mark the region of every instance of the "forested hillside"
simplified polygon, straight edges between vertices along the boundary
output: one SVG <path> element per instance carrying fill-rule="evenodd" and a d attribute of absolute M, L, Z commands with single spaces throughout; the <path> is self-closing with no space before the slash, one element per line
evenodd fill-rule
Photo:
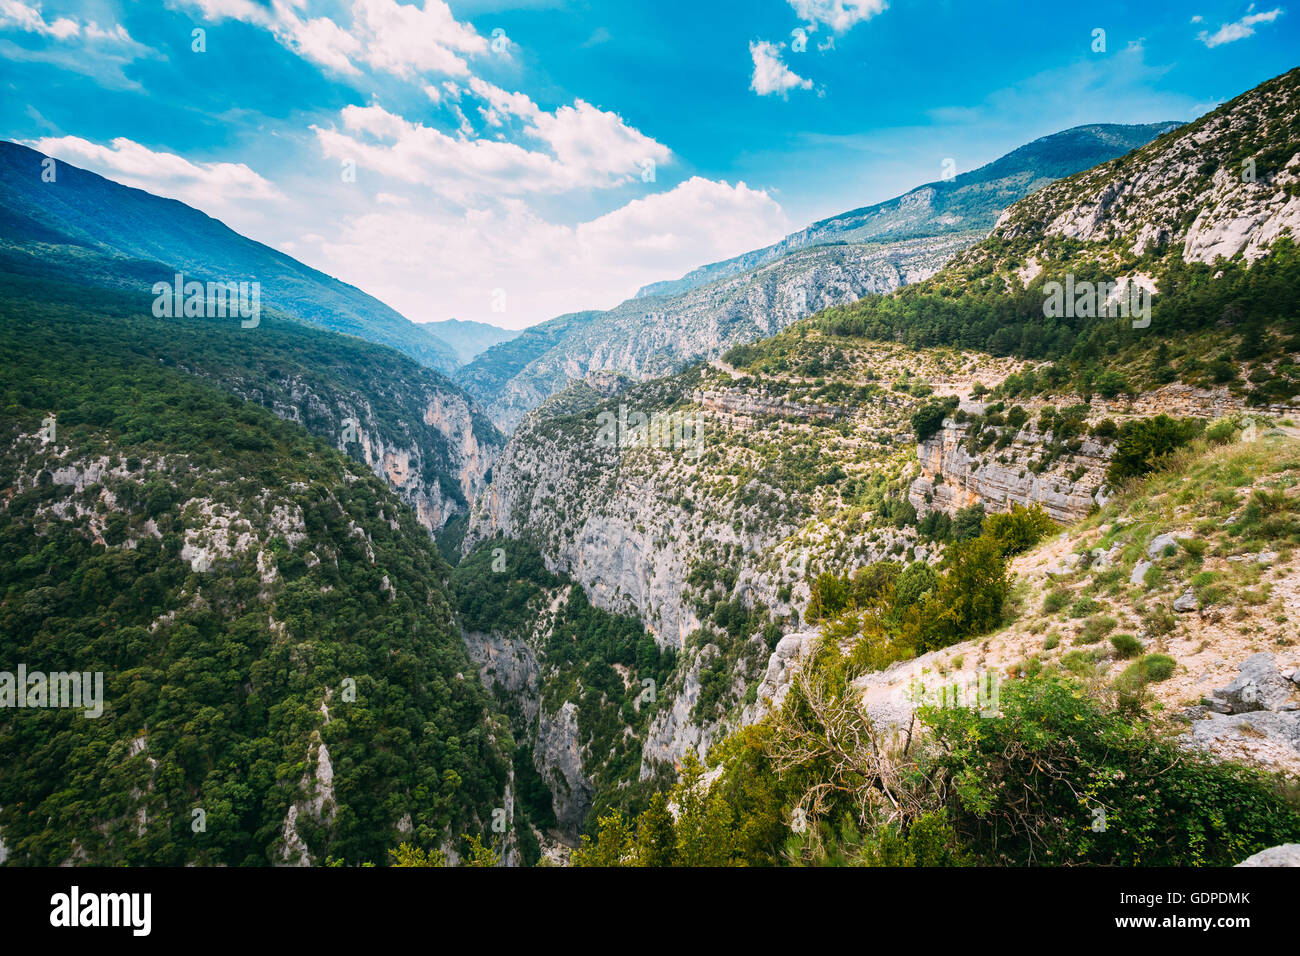
<path fill-rule="evenodd" d="M 4 352 L 0 535 L 0 656 L 33 670 L 103 672 L 104 712 L 97 720 L 67 709 L 0 711 L 0 836 L 10 863 L 245 864 L 382 861 L 399 840 L 465 853 L 464 834 L 484 835 L 493 808 L 502 806 L 513 749 L 508 724 L 497 719 L 461 641 L 447 593 L 448 569 L 413 513 L 374 474 L 305 430 L 184 370 L 187 358 L 209 360 L 213 376 L 234 347 L 202 320 L 177 319 L 164 331 L 153 318 L 95 309 L 93 292 L 81 303 L 13 298 L 0 299 L 0 340 Z M 326 358 L 288 331 L 279 343 L 307 362 Z M 165 331 L 174 347 L 165 361 L 152 337 Z M 261 356 L 268 364 L 288 359 L 271 348 Z M 227 336 L 249 336 L 234 323 Z"/>
<path fill-rule="evenodd" d="M 459 364 L 454 350 L 425 327 L 416 324 L 359 289 L 309 267 L 286 254 L 245 237 L 190 206 L 123 185 L 16 143 L 0 141 L 0 262 L 7 271 L 66 279 L 70 274 L 83 284 L 145 292 L 157 281 L 172 283 L 175 272 L 198 281 L 257 281 L 260 285 L 262 303 L 311 324 L 394 347 L 425 365 L 449 373 Z"/>

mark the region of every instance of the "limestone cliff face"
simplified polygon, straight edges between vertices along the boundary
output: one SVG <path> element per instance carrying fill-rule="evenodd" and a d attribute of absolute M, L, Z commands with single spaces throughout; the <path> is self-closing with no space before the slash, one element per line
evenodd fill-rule
<path fill-rule="evenodd" d="M 536 742 L 536 763 L 551 789 L 557 822 L 566 833 L 573 834 L 580 832 L 590 809 L 594 787 L 583 771 L 581 746 L 578 734 L 577 707 L 572 701 L 566 701 L 555 714 L 540 713 Z"/>
<path fill-rule="evenodd" d="M 534 622 L 528 635 L 473 632 L 463 634 L 464 643 L 485 687 L 506 703 L 515 739 L 529 744 L 535 768 L 550 791 L 560 840 L 576 846 L 590 810 L 595 787 L 589 771 L 575 701 L 565 701 L 550 713 L 543 704 L 542 696 L 544 681 L 553 674 L 541 652 L 554 622 L 554 612 L 563 604 L 565 591 L 547 598 L 548 608 Z"/>
<path fill-rule="evenodd" d="M 981 502 L 988 513 L 1008 511 L 1012 505 L 1040 505 L 1057 522 L 1068 523 L 1086 516 L 1091 508 L 1105 499 L 1102 485 L 1110 448 L 1092 439 L 1085 440 L 1070 461 L 1036 475 L 1029 465 L 1040 450 L 1045 436 L 1032 429 L 1018 431 L 1010 446 L 998 456 L 972 456 L 965 448 L 970 426 L 947 419 L 938 433 L 916 447 L 922 472 L 909 489 L 909 500 L 919 513 L 937 509 L 949 514 Z"/>
<path fill-rule="evenodd" d="M 635 615 L 661 646 L 678 652 L 677 671 L 662 693 L 642 746 L 642 777 L 679 762 L 689 751 L 702 756 L 756 699 L 780 632 L 800 629 L 807 603 L 810 568 L 855 568 L 887 557 L 928 559 L 934 556 L 918 545 L 914 529 L 881 524 L 862 514 L 845 520 L 827 518 L 842 509 L 849 474 L 870 476 L 883 466 L 896 472 L 910 466 L 911 446 L 896 441 L 918 401 L 908 393 L 876 388 L 868 401 L 852 404 L 818 397 L 819 382 L 758 380 L 716 362 L 665 380 L 637 385 L 608 399 L 592 391 L 584 404 L 564 393 L 524 420 L 493 467 L 492 483 L 476 502 L 465 537 L 466 550 L 498 533 L 535 544 L 550 570 L 567 574 L 599 609 Z M 677 409 L 700 425 L 703 448 L 608 447 L 595 439 L 600 410 L 624 407 L 647 410 Z M 884 344 L 865 349 L 835 375 L 895 375 L 918 370 L 915 354 Z M 745 608 L 755 615 L 746 632 L 721 633 L 717 609 L 723 605 Z M 811 354 L 789 364 L 803 369 Z M 703 685 L 712 689 L 701 704 Z"/>
<path fill-rule="evenodd" d="M 489 415 L 502 430 L 511 431 L 527 412 L 574 381 L 594 372 L 613 371 L 641 380 L 671 372 L 689 363 L 718 355 L 734 344 L 762 339 L 823 308 L 857 301 L 867 294 L 888 292 L 936 273 L 951 256 L 980 238 L 979 233 L 960 234 L 883 244 L 822 246 L 799 250 L 778 261 L 674 295 L 632 299 L 578 327 L 526 366 L 493 395 L 482 395 Z"/>
<path fill-rule="evenodd" d="M 935 435 L 915 447 L 921 472 L 909 489 L 909 501 L 921 513 L 934 509 L 950 514 L 980 502 L 988 513 L 1005 512 L 1013 505 L 1039 505 L 1056 521 L 1067 524 L 1086 516 L 1094 506 L 1104 505 L 1108 495 L 1104 480 L 1113 448 L 1112 442 L 1083 435 L 1068 452 L 1044 467 L 1037 465 L 1053 438 L 1032 425 L 1047 403 L 1035 399 L 1024 403 L 1031 420 L 1021 429 L 1009 429 L 1010 443 L 1003 447 L 986 449 L 972 454 L 968 446 L 972 425 L 949 418 Z M 1300 410 L 1290 405 L 1252 406 L 1226 388 L 1196 388 L 1179 382 L 1135 397 L 1108 399 L 1094 397 L 1088 405 L 1087 420 L 1091 425 L 1107 417 L 1115 421 L 1165 414 L 1174 417 L 1213 419 L 1234 414 L 1246 422 L 1252 415 L 1293 416 Z M 1060 406 L 1083 405 L 1078 395 L 1058 397 Z M 979 414 L 986 406 L 966 401 L 962 410 Z"/>
<path fill-rule="evenodd" d="M 1132 153 L 1046 186 L 1008 209 L 1000 217 L 988 242 L 956 258 L 957 268 L 978 264 L 986 270 L 1014 268 L 1013 262 L 1051 259 L 1051 245 L 1063 239 L 1083 243 L 1085 257 L 1112 264 L 1162 248 L 1179 249 L 1184 262 L 1212 263 L 1219 257 L 1257 261 L 1280 235 L 1300 233 L 1300 151 L 1293 132 L 1300 109 L 1300 70 L 1293 70 L 1251 90 L 1197 121 L 1172 131 Z"/>
<path fill-rule="evenodd" d="M 507 536 L 548 541 L 542 552 L 550 570 L 564 572 L 582 584 L 593 604 L 616 613 L 632 613 L 643 621 L 661 645 L 681 646 L 687 634 L 699 624 L 683 595 L 690 541 L 713 534 L 744 546 L 752 543 L 741 539 L 728 529 L 709 528 L 703 517 L 664 503 L 672 488 L 666 462 L 656 474 L 638 477 L 619 473 L 613 462 L 592 470 L 591 465 L 602 462 L 602 449 L 534 443 L 527 432 L 512 444 L 496 465 L 491 489 L 477 503 L 466 538 L 467 547 L 498 532 Z"/>
<path fill-rule="evenodd" d="M 485 485 L 487 473 L 505 441 L 483 417 L 468 396 L 432 373 L 421 371 L 409 377 L 397 374 L 387 381 L 370 381 L 352 388 L 340 382 L 299 375 L 253 382 L 241 380 L 223 383 L 241 397 L 264 404 L 282 418 L 298 422 L 339 449 L 363 461 L 413 509 L 421 525 L 434 534 L 454 515 L 466 513 Z"/>

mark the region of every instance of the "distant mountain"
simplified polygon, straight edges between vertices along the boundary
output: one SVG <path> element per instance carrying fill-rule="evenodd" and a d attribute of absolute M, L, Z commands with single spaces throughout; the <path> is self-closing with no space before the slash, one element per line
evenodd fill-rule
<path fill-rule="evenodd" d="M 1005 207 L 1053 181 L 1127 153 L 1179 125 L 1173 121 L 1141 125 L 1104 124 L 1080 126 L 1035 140 L 973 171 L 919 186 L 899 197 L 819 221 L 773 245 L 701 267 L 676 280 L 654 283 L 639 290 L 638 297 L 679 293 L 758 266 L 809 246 L 843 242 L 888 241 L 973 231 L 988 233 Z"/>
<path fill-rule="evenodd" d="M 922 347 L 942 345 L 1053 363 L 1049 374 L 1025 378 L 1027 391 L 1072 388 L 1077 395 L 1130 393 L 1176 383 L 1196 388 L 1224 388 L 1255 406 L 1288 406 L 1300 392 L 1294 356 L 1300 324 L 1300 299 L 1295 294 L 1300 238 L 1300 72 L 1300 67 L 1262 84 L 1129 154 L 1050 184 L 1007 209 L 987 239 L 961 252 L 940 273 L 903 290 L 826 310 L 808 323 L 826 332 Z"/>
<path fill-rule="evenodd" d="M 527 328 L 514 338 L 490 347 L 454 374 L 456 382 L 481 401 L 490 400 L 512 379 L 538 358 L 601 315 L 600 311 L 587 311 L 566 314 Z"/>
<path fill-rule="evenodd" d="M 520 334 L 519 330 L 504 329 L 487 323 L 454 319 L 426 323 L 423 327 L 430 331 L 440 340 L 448 344 L 455 352 L 460 363 L 465 364 L 492 346 L 511 340 Z"/>
<path fill-rule="evenodd" d="M 425 365 L 449 373 L 460 364 L 455 350 L 427 328 L 414 323 L 362 291 L 307 266 L 281 252 L 240 235 L 222 223 L 181 202 L 129 187 L 58 160 L 54 182 L 43 181 L 44 154 L 13 142 L 0 142 L 0 258 L 5 271 L 34 274 L 130 289 L 148 289 L 156 281 L 171 281 L 175 272 L 202 281 L 259 281 L 262 304 L 306 323 L 396 348 Z"/>
<path fill-rule="evenodd" d="M 509 430 L 529 411 L 576 379 L 611 371 L 642 379 L 668 373 L 700 358 L 714 357 L 732 345 L 764 338 L 819 310 L 853 302 L 928 278 L 963 250 L 984 238 L 1004 208 L 1059 177 L 1119 156 L 1178 125 L 1173 122 L 1140 126 L 1084 126 L 1040 139 L 974 171 L 945 182 L 926 184 L 896 199 L 819 222 L 777 244 L 696 270 L 678 281 L 647 286 L 635 297 L 606 312 L 579 313 L 536 326 L 509 343 L 489 349 L 455 374 L 457 382 L 481 401 L 498 427 Z"/>
<path fill-rule="evenodd" d="M 918 281 L 936 272 L 950 257 L 979 239 L 981 234 L 960 234 L 890 243 L 846 244 L 808 248 L 742 273 L 672 296 L 632 299 L 580 322 L 571 322 L 555 342 L 490 391 L 477 391 L 469 376 L 476 373 L 480 362 L 494 356 L 491 350 L 457 374 L 457 381 L 483 403 L 490 418 L 507 431 L 532 409 L 576 380 L 619 372 L 634 381 L 671 373 L 689 362 L 716 355 L 732 345 L 764 338 L 820 309 Z M 540 336 L 526 343 L 514 340 L 533 349 L 543 344 Z"/>

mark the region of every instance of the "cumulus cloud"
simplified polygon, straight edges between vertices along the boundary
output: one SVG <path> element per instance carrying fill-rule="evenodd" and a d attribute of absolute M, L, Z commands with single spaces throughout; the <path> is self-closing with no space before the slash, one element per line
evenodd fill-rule
<path fill-rule="evenodd" d="M 470 73 L 465 56 L 487 53 L 489 43 L 470 24 L 458 22 L 444 0 L 427 0 L 420 6 L 388 0 L 352 0 L 352 23 L 346 27 L 327 17 L 303 18 L 295 8 L 301 6 L 300 0 L 274 0 L 268 5 L 247 0 L 172 0 L 196 8 L 211 20 L 234 19 L 267 29 L 283 45 L 309 61 L 341 75 L 360 74 L 359 64 L 407 79 L 425 71 L 460 76 Z"/>
<path fill-rule="evenodd" d="M 885 0 L 787 0 L 800 18 L 810 23 L 820 23 L 839 33 L 845 32 L 857 23 L 868 20 L 884 11 L 887 6 Z"/>
<path fill-rule="evenodd" d="M 780 94 L 785 97 L 792 88 L 808 89 L 812 88 L 812 81 L 798 76 L 784 64 L 781 54 L 784 44 L 777 44 L 767 41 L 752 41 L 749 48 L 753 61 L 753 71 L 750 88 L 759 95 Z"/>
<path fill-rule="evenodd" d="M 520 121 L 520 139 L 536 141 L 536 148 L 509 141 L 475 138 L 463 113 L 453 107 L 462 124 L 457 136 L 405 119 L 378 106 L 347 106 L 340 113 L 341 128 L 313 127 L 323 152 L 333 159 L 356 161 L 359 166 L 407 183 L 423 185 L 449 199 L 466 204 L 479 196 L 503 196 L 566 191 L 579 188 L 607 188 L 631 181 L 647 160 L 659 165 L 672 159 L 669 149 L 627 125 L 617 114 L 602 111 L 580 99 L 551 113 L 540 109 L 527 95 L 507 92 L 473 77 L 469 89 L 488 103 L 487 122 L 500 127 L 507 115 Z"/>
<path fill-rule="evenodd" d="M 242 163 L 195 163 L 175 154 L 154 151 L 143 145 L 125 138 L 115 138 L 108 147 L 73 136 L 56 138 L 45 138 L 27 143 L 33 148 L 55 158 L 93 171 L 121 183 L 184 202 L 211 214 L 220 215 L 234 210 L 247 201 L 279 200 L 285 198 L 271 183 Z"/>
<path fill-rule="evenodd" d="M 666 191 L 632 201 L 604 215 L 572 226 L 549 221 L 518 197 L 448 215 L 422 202 L 370 210 L 344 218 L 328 240 L 299 251 L 315 266 L 365 288 L 416 321 L 453 316 L 518 327 L 578 309 L 612 307 L 649 282 L 684 273 L 704 262 L 717 261 L 779 238 L 791 229 L 780 206 L 764 191 L 696 177 Z M 493 312 L 494 290 L 505 290 L 506 312 Z"/>
<path fill-rule="evenodd" d="M 29 3 L 22 0 L 0 0 L 0 32 L 19 32 L 44 39 L 45 43 L 31 46 L 0 40 L 0 55 L 12 60 L 50 63 L 66 70 L 95 78 L 101 86 L 117 88 L 139 88 L 138 83 L 125 77 L 122 67 L 151 52 L 149 48 L 135 41 L 121 24 L 102 26 L 96 21 L 64 16 L 47 19 L 39 2 Z"/>
<path fill-rule="evenodd" d="M 1201 31 L 1197 36 L 1205 46 L 1211 48 L 1253 36 L 1257 24 L 1271 23 L 1285 12 L 1281 7 L 1266 12 L 1254 13 L 1254 3 L 1248 9 L 1248 13 L 1239 20 L 1224 24 L 1215 32 Z"/>

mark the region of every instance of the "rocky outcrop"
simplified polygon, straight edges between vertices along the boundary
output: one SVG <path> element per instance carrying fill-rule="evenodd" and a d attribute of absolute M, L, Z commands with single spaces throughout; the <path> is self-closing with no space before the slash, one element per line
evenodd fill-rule
<path fill-rule="evenodd" d="M 794 676 L 801 666 L 804 658 L 820 636 L 820 631 L 813 630 L 787 634 L 779 641 L 769 660 L 766 672 L 757 690 L 755 702 L 744 709 L 740 721 L 742 725 L 756 723 L 772 711 L 779 710 L 789 689 Z"/>
<path fill-rule="evenodd" d="M 1300 842 L 1272 847 L 1254 854 L 1235 866 L 1241 867 L 1300 867 Z"/>
<path fill-rule="evenodd" d="M 307 816 L 317 823 L 328 824 L 333 822 L 336 813 L 333 783 L 333 769 L 326 744 L 317 738 L 314 749 L 314 767 L 304 774 L 299 786 L 302 797 L 289 806 L 283 829 L 280 865 L 291 866 L 311 866 L 315 862 L 298 830 L 299 817 Z"/>
<path fill-rule="evenodd" d="M 594 787 L 584 772 L 578 727 L 577 706 L 571 701 L 566 701 L 555 714 L 548 714 L 543 710 L 539 715 L 535 754 L 535 764 L 552 793 L 555 816 L 562 829 L 571 834 L 580 832 L 590 809 Z"/>
<path fill-rule="evenodd" d="M 1184 711 L 1191 727 L 1184 744 L 1205 749 L 1229 759 L 1247 758 L 1262 765 L 1294 769 L 1300 766 L 1300 689 L 1278 668 L 1274 655 L 1260 651 L 1239 664 L 1239 676 L 1228 686 L 1214 690 L 1201 704 Z"/>
<path fill-rule="evenodd" d="M 938 433 L 917 446 L 917 457 L 923 473 L 912 483 L 908 499 L 919 512 L 938 510 L 954 515 L 961 508 L 982 502 L 987 512 L 1005 512 L 1013 505 L 1040 505 L 1056 522 L 1072 522 L 1084 516 L 1101 500 L 1102 481 L 1109 454 L 1106 447 L 1091 439 L 1084 440 L 1073 456 L 1038 474 L 1031 469 L 1032 460 L 1041 455 L 1045 436 L 1029 428 L 1017 432 L 1010 446 L 1003 450 L 976 457 L 969 454 L 965 447 L 970 425 L 947 418 Z"/>
<path fill-rule="evenodd" d="M 1278 236 L 1300 233 L 1300 197 L 1295 194 L 1300 177 L 1300 159 L 1294 139 L 1295 118 L 1300 109 L 1300 71 L 1293 70 L 1251 90 L 1222 107 L 1132 153 L 1044 187 L 1006 210 L 996 222 L 990 241 L 957 258 L 956 266 L 1012 272 L 1027 258 L 1047 261 L 1054 241 L 1069 240 L 1110 267 L 1159 249 L 1179 250 L 1184 262 L 1212 263 L 1218 258 L 1242 257 L 1248 264 L 1263 256 Z"/>

